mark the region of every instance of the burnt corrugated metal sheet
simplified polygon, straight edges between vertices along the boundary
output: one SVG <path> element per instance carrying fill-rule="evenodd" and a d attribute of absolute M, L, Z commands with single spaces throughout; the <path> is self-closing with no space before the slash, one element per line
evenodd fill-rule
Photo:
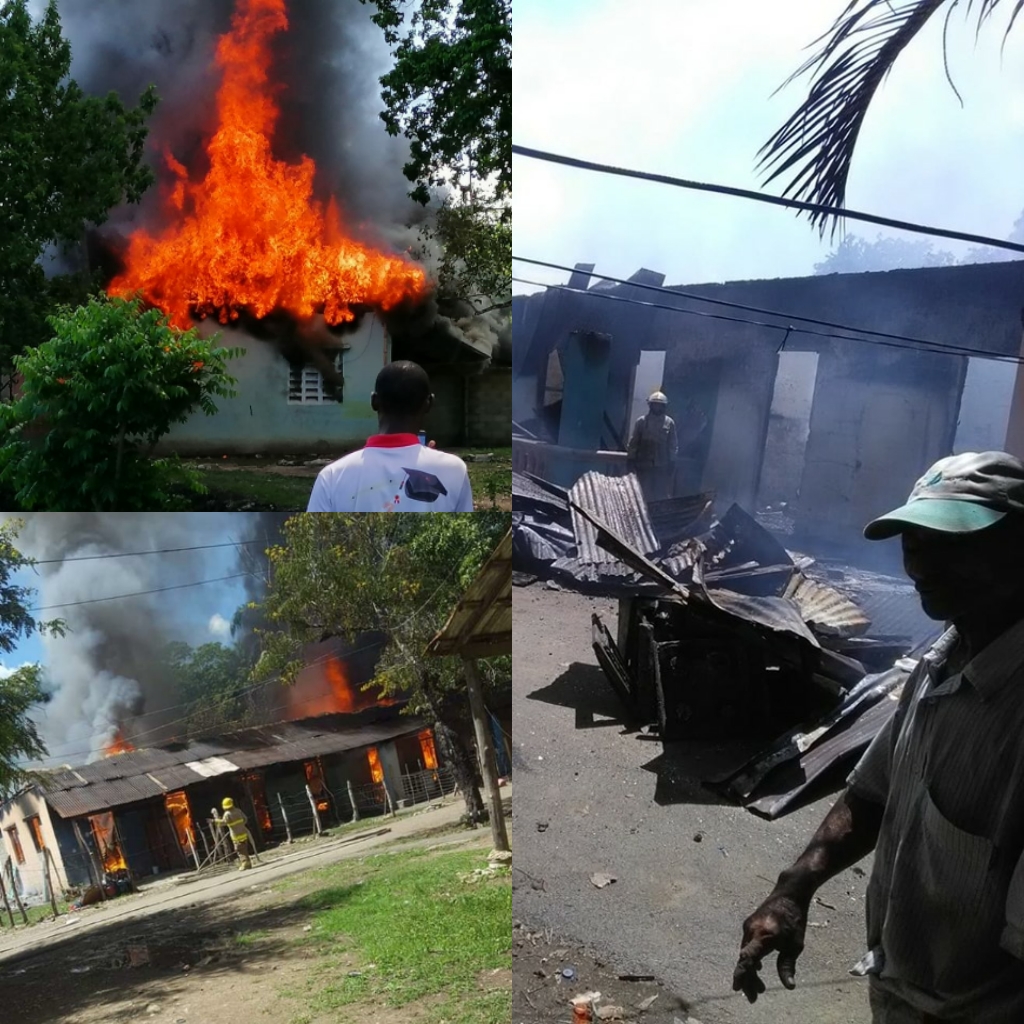
<path fill-rule="evenodd" d="M 711 509 L 714 499 L 713 492 L 648 502 L 648 517 L 660 546 L 664 548 L 686 537 L 693 536 L 700 528 Z"/>
<path fill-rule="evenodd" d="M 87 786 L 61 791 L 47 791 L 46 798 L 48 804 L 62 816 L 66 818 L 89 814 L 163 795 L 164 791 L 156 782 L 144 775 L 136 777 L 98 781 Z M 195 775 L 194 781 L 198 781 L 200 777 Z"/>
<path fill-rule="evenodd" d="M 636 475 L 612 477 L 589 471 L 579 479 L 568 494 L 573 504 L 591 512 L 624 542 L 639 553 L 648 555 L 658 550 L 660 545 L 649 518 L 647 505 Z M 602 563 L 615 561 L 617 556 L 597 546 L 597 530 L 573 507 L 572 518 L 580 562 Z"/>
<path fill-rule="evenodd" d="M 870 628 L 871 621 L 858 605 L 831 586 L 811 580 L 801 573 L 795 573 L 791 579 L 784 596 L 794 601 L 799 608 L 804 619 L 812 629 L 825 635 L 847 638 L 861 636 Z"/>
<path fill-rule="evenodd" d="M 511 588 L 512 533 L 510 529 L 469 587 L 451 615 L 444 628 L 428 645 L 427 652 L 432 655 L 459 654 L 470 657 L 486 657 L 512 653 L 512 605 Z"/>

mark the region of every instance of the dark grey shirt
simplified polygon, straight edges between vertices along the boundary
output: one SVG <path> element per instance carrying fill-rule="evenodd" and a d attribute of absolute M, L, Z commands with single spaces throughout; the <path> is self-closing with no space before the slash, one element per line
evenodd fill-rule
<path fill-rule="evenodd" d="M 955 630 L 948 631 L 920 661 L 907 683 L 894 716 L 875 739 L 849 778 L 852 791 L 886 806 L 867 897 L 867 931 L 870 948 L 881 950 L 883 965 L 876 983 L 920 1010 L 938 1017 L 996 1024 L 1024 1023 L 1024 628 L 1023 621 L 988 646 L 959 672 L 946 675 L 943 668 L 958 638 Z"/>

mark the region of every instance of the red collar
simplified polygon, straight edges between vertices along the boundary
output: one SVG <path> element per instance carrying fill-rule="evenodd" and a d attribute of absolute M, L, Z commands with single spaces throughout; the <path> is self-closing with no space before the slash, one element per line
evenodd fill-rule
<path fill-rule="evenodd" d="M 394 448 L 420 444 L 418 435 L 402 433 L 400 434 L 383 434 L 371 436 L 367 441 L 365 447 L 368 448 Z"/>

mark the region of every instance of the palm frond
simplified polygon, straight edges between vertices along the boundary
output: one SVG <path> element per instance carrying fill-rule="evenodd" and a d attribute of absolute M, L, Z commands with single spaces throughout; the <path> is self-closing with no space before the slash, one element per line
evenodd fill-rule
<path fill-rule="evenodd" d="M 844 204 L 848 177 L 857 140 L 873 96 L 901 53 L 938 9 L 948 0 L 851 0 L 830 31 L 815 42 L 823 45 L 785 84 L 808 74 L 813 78 L 807 99 L 759 152 L 759 166 L 769 172 L 766 183 L 793 172 L 782 194 L 817 204 L 840 207 Z M 810 213 L 811 221 L 824 233 L 830 217 L 822 213 Z M 985 7 L 998 4 L 999 0 L 980 0 Z"/>

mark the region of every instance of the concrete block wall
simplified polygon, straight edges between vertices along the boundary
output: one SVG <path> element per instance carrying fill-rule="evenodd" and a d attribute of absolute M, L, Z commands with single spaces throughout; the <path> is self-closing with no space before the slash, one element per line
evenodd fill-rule
<path fill-rule="evenodd" d="M 511 367 L 493 367 L 481 375 L 467 378 L 467 444 L 473 446 L 509 446 L 511 441 L 512 375 Z"/>

